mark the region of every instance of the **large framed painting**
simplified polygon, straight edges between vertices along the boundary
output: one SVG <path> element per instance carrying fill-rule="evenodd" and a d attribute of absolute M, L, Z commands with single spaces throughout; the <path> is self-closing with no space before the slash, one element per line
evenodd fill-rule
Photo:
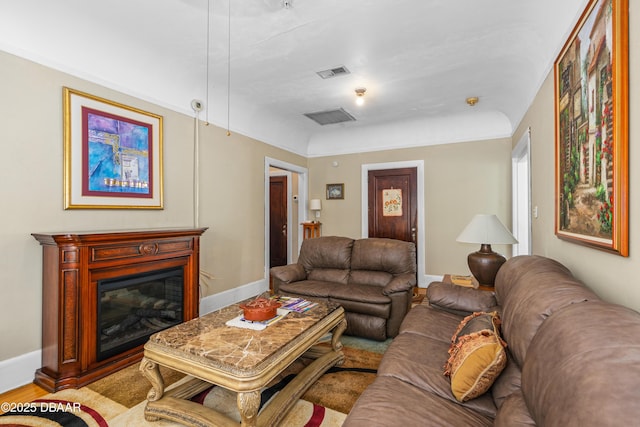
<path fill-rule="evenodd" d="M 163 209 L 162 153 L 163 120 L 161 116 L 65 87 L 63 91 L 64 139 L 64 209 Z"/>
<path fill-rule="evenodd" d="M 556 168 L 556 235 L 562 239 L 615 253 L 622 256 L 628 256 L 628 21 L 628 0 L 591 0 L 554 64 L 555 88 Z"/>

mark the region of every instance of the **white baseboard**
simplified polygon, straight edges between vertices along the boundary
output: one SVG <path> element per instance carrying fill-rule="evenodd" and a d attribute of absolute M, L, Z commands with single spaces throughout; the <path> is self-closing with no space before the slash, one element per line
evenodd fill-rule
<path fill-rule="evenodd" d="M 41 356 L 41 350 L 38 350 L 9 359 L 0 362 L 0 393 L 8 391 L 32 382 L 34 378 L 36 370 L 40 368 L 42 363 Z"/>
<path fill-rule="evenodd" d="M 261 293 L 268 291 L 269 288 L 268 279 L 264 279 L 212 295 L 205 297 L 200 300 L 200 316 L 220 309 L 243 300 L 253 297 Z"/>
<path fill-rule="evenodd" d="M 427 288 L 431 282 L 438 281 L 442 281 L 443 277 L 443 275 L 433 275 L 425 274 L 423 277 L 423 282 L 422 280 L 418 287 L 422 287 Z"/>
<path fill-rule="evenodd" d="M 19 387 L 32 382 L 35 375 L 35 371 L 42 367 L 41 354 L 41 350 L 37 350 L 32 352 L 9 359 L 0 362 L 0 393 Z M 268 290 L 268 280 L 265 279 L 245 285 L 200 299 L 200 316 L 259 294 Z"/>

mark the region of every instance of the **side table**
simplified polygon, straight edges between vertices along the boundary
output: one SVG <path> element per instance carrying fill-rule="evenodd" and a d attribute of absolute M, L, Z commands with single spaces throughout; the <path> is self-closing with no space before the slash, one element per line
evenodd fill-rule
<path fill-rule="evenodd" d="M 321 233 L 320 234 L 321 224 L 320 222 L 304 222 L 301 224 L 303 227 L 303 239 L 313 238 L 320 237 Z"/>
<path fill-rule="evenodd" d="M 472 288 L 485 291 L 495 291 L 495 288 L 491 286 L 480 285 L 474 277 L 470 275 L 468 276 L 459 275 L 451 274 L 444 274 L 442 281 L 444 283 L 451 283 L 456 284 L 460 286 Z"/>

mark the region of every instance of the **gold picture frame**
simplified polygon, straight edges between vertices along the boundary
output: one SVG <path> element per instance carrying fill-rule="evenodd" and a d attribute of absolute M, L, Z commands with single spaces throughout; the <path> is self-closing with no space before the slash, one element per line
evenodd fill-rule
<path fill-rule="evenodd" d="M 63 87 L 64 188 L 64 209 L 163 209 L 163 117 L 158 115 L 69 88 Z"/>
<path fill-rule="evenodd" d="M 556 145 L 556 204 L 555 231 L 558 238 L 628 257 L 628 189 L 629 175 L 628 152 L 628 125 L 629 9 L 628 0 L 591 0 L 587 6 L 554 64 L 555 137 Z"/>

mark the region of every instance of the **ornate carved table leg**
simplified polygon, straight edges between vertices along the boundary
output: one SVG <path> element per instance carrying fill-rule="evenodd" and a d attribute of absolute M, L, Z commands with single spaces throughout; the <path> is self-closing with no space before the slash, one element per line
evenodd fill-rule
<path fill-rule="evenodd" d="M 261 398 L 259 389 L 258 391 L 244 392 L 238 393 L 237 398 L 237 403 L 241 417 L 241 426 L 254 427 L 257 425 L 257 416 Z"/>
<path fill-rule="evenodd" d="M 333 329 L 332 334 L 332 347 L 334 351 L 338 352 L 342 350 L 343 346 L 340 340 L 342 335 L 347 327 L 347 323 L 346 319 L 342 319 L 338 325 Z"/>
<path fill-rule="evenodd" d="M 143 358 L 139 368 L 140 372 L 150 381 L 152 387 L 147 395 L 147 400 L 151 402 L 159 400 L 164 395 L 164 381 L 159 371 L 159 367 L 156 363 L 145 358 Z M 145 412 L 145 419 L 148 421 L 157 421 L 161 418 L 155 416 L 147 415 Z"/>

